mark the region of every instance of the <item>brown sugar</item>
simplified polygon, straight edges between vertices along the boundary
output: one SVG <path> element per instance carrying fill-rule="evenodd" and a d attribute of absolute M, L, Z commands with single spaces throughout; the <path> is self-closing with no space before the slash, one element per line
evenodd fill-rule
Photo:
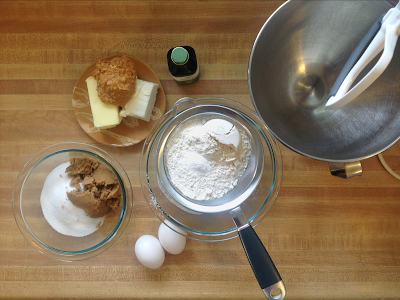
<path fill-rule="evenodd" d="M 101 217 L 107 214 L 110 209 L 116 209 L 119 207 L 122 197 L 121 187 L 116 176 L 109 167 L 104 164 L 88 158 L 71 158 L 70 161 L 71 165 L 67 167 L 66 172 L 72 179 L 70 185 L 75 187 L 77 189 L 67 193 L 69 200 L 76 206 L 84 209 L 87 215 L 94 218 Z"/>
<path fill-rule="evenodd" d="M 132 97 L 135 91 L 136 85 L 136 73 L 133 61 L 128 56 L 124 55 L 125 56 L 115 57 L 110 60 L 101 60 L 96 63 L 96 69 L 92 72 L 97 82 L 97 87 L 98 95 L 101 101 L 108 104 L 113 104 L 119 106 L 124 106 Z"/>

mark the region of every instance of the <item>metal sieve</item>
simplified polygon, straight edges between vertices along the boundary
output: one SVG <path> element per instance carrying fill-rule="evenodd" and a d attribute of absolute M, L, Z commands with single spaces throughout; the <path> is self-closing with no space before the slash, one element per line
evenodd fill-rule
<path fill-rule="evenodd" d="M 201 213 L 217 213 L 229 210 L 241 205 L 251 194 L 257 186 L 262 174 L 263 162 L 262 148 L 259 137 L 257 135 L 254 127 L 251 127 L 247 120 L 241 116 L 226 108 L 221 108 L 219 113 L 206 111 L 201 107 L 195 108 L 194 115 L 186 119 L 172 129 L 171 126 L 166 128 L 168 137 L 161 142 L 158 160 L 158 175 L 167 193 L 177 202 L 190 210 Z M 174 136 L 179 133 L 186 124 L 194 119 L 209 120 L 213 118 L 218 118 L 228 120 L 248 136 L 251 146 L 251 152 L 247 166 L 243 174 L 234 188 L 230 190 L 221 197 L 208 200 L 198 200 L 192 199 L 184 195 L 179 189 L 175 187 L 169 176 L 168 168 L 166 166 L 166 149 Z M 172 116 L 176 117 L 176 110 Z"/>
<path fill-rule="evenodd" d="M 251 110 L 237 102 L 226 99 L 209 97 L 197 99 L 184 98 L 177 101 L 173 109 L 164 115 L 151 130 L 144 144 L 140 166 L 142 188 L 146 199 L 156 215 L 162 220 L 168 220 L 185 231 L 188 237 L 203 240 L 222 240 L 239 236 L 248 259 L 261 288 L 268 299 L 284 299 L 286 294 L 284 285 L 278 272 L 268 253 L 252 227 L 256 225 L 271 208 L 275 200 L 280 186 L 282 165 L 278 146 L 259 117 Z M 166 165 L 165 150 L 174 135 L 185 127 L 185 123 L 199 118 L 206 120 L 214 118 L 221 118 L 227 120 L 233 124 L 249 138 L 252 149 L 248 165 L 235 187 L 219 198 L 207 200 L 197 200 L 187 197 L 171 183 Z"/>

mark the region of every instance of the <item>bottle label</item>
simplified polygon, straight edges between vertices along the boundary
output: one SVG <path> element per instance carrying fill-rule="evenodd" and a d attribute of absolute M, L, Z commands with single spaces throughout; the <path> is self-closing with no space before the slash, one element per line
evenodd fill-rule
<path fill-rule="evenodd" d="M 194 74 L 185 76 L 177 77 L 175 76 L 171 76 L 175 79 L 174 80 L 181 82 L 192 80 L 196 78 L 199 74 L 199 68 L 197 68 L 196 72 Z"/>

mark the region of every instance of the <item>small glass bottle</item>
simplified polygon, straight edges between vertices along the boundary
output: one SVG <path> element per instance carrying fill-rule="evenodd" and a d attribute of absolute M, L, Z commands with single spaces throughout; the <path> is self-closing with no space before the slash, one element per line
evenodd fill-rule
<path fill-rule="evenodd" d="M 169 50 L 167 55 L 168 65 L 169 70 L 171 74 L 175 81 L 179 84 L 187 84 L 197 82 L 200 76 L 199 67 L 197 61 L 195 52 L 193 48 L 189 46 L 179 46 L 181 47 L 176 47 Z"/>

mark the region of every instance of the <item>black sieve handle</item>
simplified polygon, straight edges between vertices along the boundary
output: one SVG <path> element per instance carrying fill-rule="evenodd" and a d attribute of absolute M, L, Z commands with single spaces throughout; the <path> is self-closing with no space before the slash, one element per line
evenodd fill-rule
<path fill-rule="evenodd" d="M 238 233 L 244 250 L 257 280 L 266 297 L 271 300 L 283 300 L 286 295 L 285 287 L 277 269 L 264 246 L 254 230 L 247 221 L 239 206 L 230 212 L 235 223 L 238 229 Z"/>

